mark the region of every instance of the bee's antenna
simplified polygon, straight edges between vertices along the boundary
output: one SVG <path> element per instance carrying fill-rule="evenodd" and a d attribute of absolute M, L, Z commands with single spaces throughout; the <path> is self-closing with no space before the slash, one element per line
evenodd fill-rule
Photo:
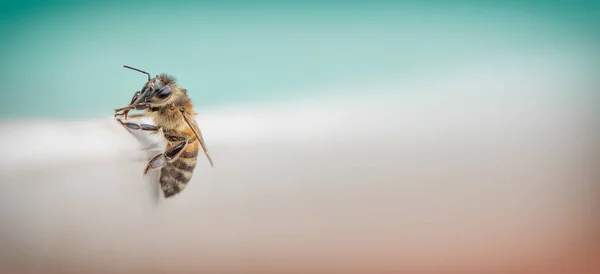
<path fill-rule="evenodd" d="M 130 69 L 146 74 L 148 77 L 148 81 L 152 80 L 151 79 L 151 75 L 147 72 L 141 70 L 128 66 L 124 65 L 124 67 Z"/>

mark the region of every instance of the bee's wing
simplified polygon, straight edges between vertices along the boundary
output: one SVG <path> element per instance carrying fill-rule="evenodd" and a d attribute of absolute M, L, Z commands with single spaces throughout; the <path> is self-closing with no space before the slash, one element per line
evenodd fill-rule
<path fill-rule="evenodd" d="M 190 128 L 191 128 L 199 142 L 206 156 L 210 163 L 211 167 L 214 166 L 205 144 L 200 130 L 198 125 L 195 119 L 183 109 L 181 109 L 181 111 L 183 118 Z"/>

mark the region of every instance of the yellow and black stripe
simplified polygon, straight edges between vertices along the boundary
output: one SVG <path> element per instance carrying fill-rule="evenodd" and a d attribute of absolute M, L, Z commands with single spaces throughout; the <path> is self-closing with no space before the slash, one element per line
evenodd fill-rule
<path fill-rule="evenodd" d="M 161 168 L 160 183 L 165 198 L 168 198 L 182 191 L 186 187 L 192 176 L 197 162 L 197 158 L 199 150 L 198 142 L 194 142 L 187 145 L 176 160 L 167 164 Z"/>

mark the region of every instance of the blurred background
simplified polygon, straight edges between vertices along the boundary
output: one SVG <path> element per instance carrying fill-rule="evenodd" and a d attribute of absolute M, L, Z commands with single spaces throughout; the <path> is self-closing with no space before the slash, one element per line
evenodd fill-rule
<path fill-rule="evenodd" d="M 75 119 L 110 115 L 112 110 L 128 102 L 134 92 L 143 85 L 145 76 L 121 67 L 127 64 L 155 74 L 165 72 L 175 75 L 188 90 L 200 109 L 210 108 L 253 101 L 262 102 L 290 96 L 310 98 L 333 87 L 394 81 L 401 77 L 408 77 L 452 69 L 479 58 L 512 54 L 588 59 L 590 64 L 597 65 L 599 3 L 595 1 L 286 1 L 105 1 L 94 3 L 71 1 L 3 1 L 0 31 L 3 38 L 0 55 L 4 94 L 0 104 L 0 118 L 38 117 Z M 583 73 L 597 72 L 591 67 Z"/>
<path fill-rule="evenodd" d="M 0 117 L 0 273 L 161 273 L 177 271 L 202 271 L 212 273 L 396 273 L 400 271 L 444 271 L 511 270 L 525 274 L 537 269 L 545 273 L 600 273 L 598 197 L 600 146 L 600 79 L 600 2 L 596 1 L 174 1 L 111 1 L 94 2 L 21 0 L 0 2 L 0 78 L 2 82 Z M 125 64 L 156 74 L 164 72 L 175 76 L 194 101 L 202 130 L 216 165 L 212 170 L 201 156 L 189 187 L 177 198 L 164 201 L 157 189 L 156 175 L 141 176 L 148 158 L 162 151 L 141 152 L 146 136 L 136 132 L 134 138 L 112 120 L 113 110 L 126 105 L 145 82 L 147 76 L 121 67 Z"/>

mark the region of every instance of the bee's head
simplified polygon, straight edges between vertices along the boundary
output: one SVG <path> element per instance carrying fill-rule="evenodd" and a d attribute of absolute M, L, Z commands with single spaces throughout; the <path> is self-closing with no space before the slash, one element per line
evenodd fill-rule
<path fill-rule="evenodd" d="M 165 75 L 159 75 L 154 78 L 150 79 L 143 87 L 141 91 L 140 98 L 138 99 L 138 103 L 147 102 L 154 104 L 160 104 L 168 100 L 171 96 L 173 92 L 172 88 L 170 84 L 172 83 L 171 79 Z"/>
<path fill-rule="evenodd" d="M 173 90 L 171 85 L 175 83 L 174 78 L 165 74 L 158 75 L 152 79 L 149 73 L 130 67 L 126 66 L 124 67 L 135 70 L 144 73 L 148 75 L 148 80 L 141 90 L 139 94 L 132 104 L 146 103 L 150 103 L 153 105 L 161 105 L 168 101 L 172 94 Z"/>

